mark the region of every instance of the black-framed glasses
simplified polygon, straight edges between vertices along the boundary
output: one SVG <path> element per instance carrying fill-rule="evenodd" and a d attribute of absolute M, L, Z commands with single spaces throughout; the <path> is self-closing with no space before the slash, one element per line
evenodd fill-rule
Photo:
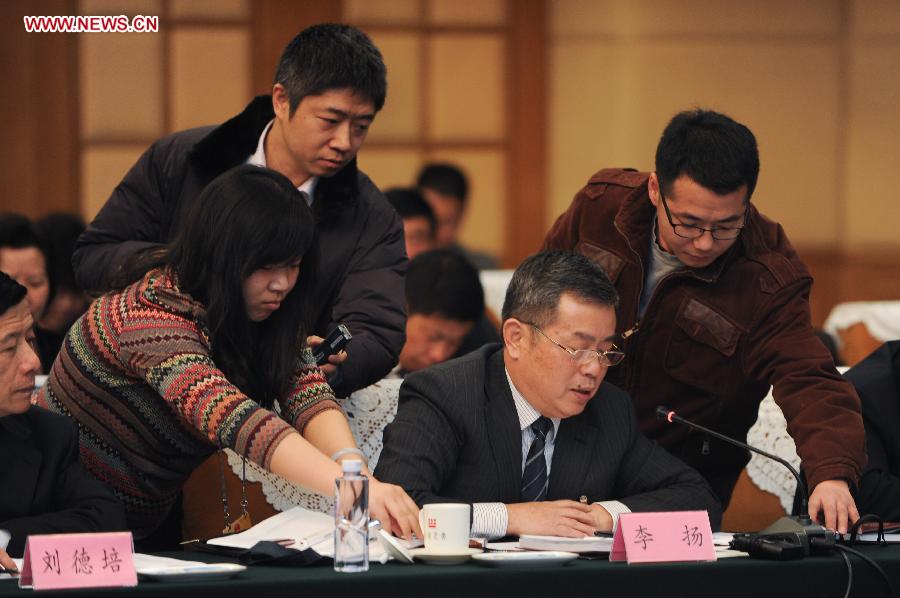
<path fill-rule="evenodd" d="M 604 351 L 598 351 L 590 349 L 574 349 L 562 344 L 548 336 L 541 328 L 532 323 L 523 321 L 526 324 L 530 326 L 540 333 L 546 339 L 568 353 L 574 362 L 578 365 L 582 366 L 590 364 L 594 358 L 599 360 L 600 364 L 606 366 L 614 366 L 622 362 L 626 354 L 620 350 L 613 344 L 611 349 Z"/>
<path fill-rule="evenodd" d="M 744 227 L 743 223 L 740 227 L 718 227 L 710 229 L 692 225 L 680 224 L 674 223 L 665 198 L 660 187 L 659 194 L 663 204 L 668 221 L 672 227 L 675 234 L 683 238 L 694 239 L 702 237 L 705 232 L 709 232 L 714 240 L 732 240 L 737 238 Z M 744 212 L 744 224 L 746 222 L 746 217 L 749 206 L 747 206 Z"/>

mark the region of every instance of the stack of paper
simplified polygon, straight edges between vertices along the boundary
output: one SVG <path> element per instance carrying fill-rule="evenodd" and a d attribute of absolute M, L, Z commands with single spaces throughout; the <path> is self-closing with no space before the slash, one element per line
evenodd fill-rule
<path fill-rule="evenodd" d="M 291 548 L 302 550 L 310 548 L 325 556 L 333 556 L 333 542 L 334 520 L 329 515 L 299 507 L 294 508 L 277 514 L 255 525 L 246 531 L 209 540 L 209 544 L 228 547 L 248 549 L 261 541 L 292 541 Z"/>
<path fill-rule="evenodd" d="M 253 526 L 247 531 L 210 540 L 207 542 L 214 545 L 247 549 L 262 541 L 279 541 L 293 549 L 302 550 L 310 548 L 323 556 L 334 557 L 334 520 L 332 516 L 300 507 L 296 507 L 275 515 Z M 378 540 L 378 534 L 370 532 L 369 539 L 369 562 L 386 562 L 389 557 Z"/>
<path fill-rule="evenodd" d="M 552 551 L 563 551 L 577 553 L 609 553 L 612 549 L 613 541 L 612 537 L 603 537 L 587 536 L 580 538 L 575 538 L 555 536 L 527 535 L 521 535 L 518 544 L 520 548 L 527 550 Z"/>

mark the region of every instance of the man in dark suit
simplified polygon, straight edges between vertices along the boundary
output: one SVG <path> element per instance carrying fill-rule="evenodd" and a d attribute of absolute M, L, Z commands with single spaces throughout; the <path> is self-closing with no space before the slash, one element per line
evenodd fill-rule
<path fill-rule="evenodd" d="M 713 527 L 717 529 L 721 515 L 718 501 L 703 477 L 639 433 L 628 394 L 603 381 L 607 368 L 620 362 L 624 356 L 614 345 L 616 292 L 601 268 L 582 255 L 556 251 L 529 257 L 515 272 L 507 292 L 502 315 L 503 345 L 489 345 L 469 355 L 410 375 L 402 386 L 397 417 L 385 430 L 383 450 L 376 471 L 377 478 L 399 484 L 421 505 L 436 502 L 467 502 L 473 505 L 472 534 L 487 537 L 529 534 L 577 536 L 612 530 L 619 514 L 631 511 L 708 510 Z"/>
<path fill-rule="evenodd" d="M 853 384 L 861 400 L 863 420 L 865 428 L 868 462 L 862 474 L 855 498 L 861 514 L 875 513 L 887 521 L 900 521 L 900 437 L 897 433 L 900 422 L 900 341 L 889 341 L 844 374 Z"/>
<path fill-rule="evenodd" d="M 77 430 L 71 420 L 30 405 L 30 400 L 36 374 L 40 369 L 40 362 L 32 347 L 34 341 L 33 322 L 25 297 L 26 289 L 0 271 L 0 452 L 4 464 L 0 474 L 0 561 L 10 565 L 3 550 L 14 556 L 22 556 L 27 536 L 33 534 L 126 530 L 124 510 L 109 490 L 85 471 L 79 461 Z"/>

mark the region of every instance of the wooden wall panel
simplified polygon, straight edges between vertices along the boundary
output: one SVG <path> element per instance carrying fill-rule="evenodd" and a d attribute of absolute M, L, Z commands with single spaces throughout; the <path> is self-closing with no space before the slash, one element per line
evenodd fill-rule
<path fill-rule="evenodd" d="M 75 0 L 12 0 L 0 3 L 0 69 L 3 91 L 0 95 L 0 128 L 3 132 L 4 151 L 0 163 L 0 211 L 14 211 L 37 217 L 52 211 L 77 211 L 78 201 L 77 120 L 76 34 L 25 32 L 22 17 L 26 15 L 63 15 L 76 14 Z"/>
<path fill-rule="evenodd" d="M 163 35 L 152 33 L 141 34 L 94 33 L 78 35 L 79 64 L 78 68 L 81 139 L 85 142 L 118 140 L 154 139 L 164 133 L 163 101 L 164 75 L 162 59 Z"/>
<path fill-rule="evenodd" d="M 423 113 L 425 109 L 423 87 L 421 83 L 423 63 L 422 54 L 423 36 L 416 32 L 382 32 L 376 31 L 369 35 L 382 53 L 388 74 L 388 98 L 369 131 L 364 149 L 378 143 L 411 144 L 417 142 L 422 132 Z"/>
<path fill-rule="evenodd" d="M 505 96 L 512 91 L 505 87 L 504 40 L 495 34 L 467 34 L 434 34 L 428 41 L 428 63 L 426 67 L 428 89 L 429 115 L 428 140 L 439 142 L 501 142 L 506 134 L 505 109 L 509 102 Z"/>
<path fill-rule="evenodd" d="M 271 93 L 276 66 L 284 47 L 303 29 L 314 24 L 328 22 L 339 22 L 341 18 L 341 3 L 335 0 L 256 0 L 253 10 L 253 19 L 251 39 L 252 57 L 251 61 L 254 93 Z"/>
<path fill-rule="evenodd" d="M 169 98 L 171 109 L 171 120 L 173 131 L 223 122 L 243 110 L 249 100 L 251 66 L 249 60 L 251 41 L 245 25 L 211 28 L 202 27 L 181 27 L 170 35 L 170 46 Z"/>
<path fill-rule="evenodd" d="M 821 327 L 834 305 L 838 303 L 852 301 L 863 301 L 900 300 L 900 258 L 896 247 L 885 247 L 881 249 L 842 252 L 817 250 L 798 250 L 802 258 L 810 270 L 815 280 L 811 297 L 812 322 L 814 326 Z"/>
<path fill-rule="evenodd" d="M 506 215 L 506 250 L 502 255 L 504 267 L 515 267 L 523 259 L 536 251 L 546 231 L 547 210 L 546 179 L 548 172 L 547 130 L 548 120 L 546 94 L 548 69 L 547 22 L 548 7 L 545 0 L 516 0 L 509 15 L 508 84 L 506 102 L 508 117 L 508 145 Z"/>

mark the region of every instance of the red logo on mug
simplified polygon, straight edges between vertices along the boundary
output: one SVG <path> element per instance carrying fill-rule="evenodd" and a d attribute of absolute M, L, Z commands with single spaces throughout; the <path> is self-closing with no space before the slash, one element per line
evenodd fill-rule
<path fill-rule="evenodd" d="M 435 518 L 428 518 L 428 528 L 436 528 L 437 523 Z"/>

